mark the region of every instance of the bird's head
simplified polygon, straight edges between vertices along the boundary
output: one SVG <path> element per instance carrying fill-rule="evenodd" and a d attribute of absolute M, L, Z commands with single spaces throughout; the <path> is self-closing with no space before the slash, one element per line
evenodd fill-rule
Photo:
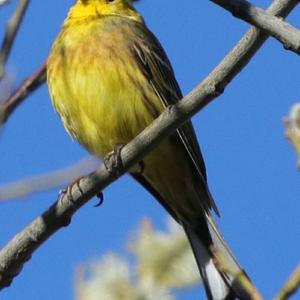
<path fill-rule="evenodd" d="M 138 0 L 77 0 L 75 4 L 71 9 L 69 15 L 69 19 L 72 18 L 72 19 L 89 17 L 93 17 L 117 16 L 129 18 L 138 21 L 142 21 L 142 18 L 139 13 L 135 10 L 132 3 Z"/>

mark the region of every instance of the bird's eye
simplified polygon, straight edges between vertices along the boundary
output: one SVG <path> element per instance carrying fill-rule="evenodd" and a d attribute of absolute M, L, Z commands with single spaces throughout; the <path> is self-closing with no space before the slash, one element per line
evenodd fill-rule
<path fill-rule="evenodd" d="M 116 1 L 114 0 L 108 0 L 108 3 Z"/>

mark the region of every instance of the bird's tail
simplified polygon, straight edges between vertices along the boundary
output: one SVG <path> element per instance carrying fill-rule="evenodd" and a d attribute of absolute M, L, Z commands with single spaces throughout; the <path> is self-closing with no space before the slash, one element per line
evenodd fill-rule
<path fill-rule="evenodd" d="M 209 300 L 231 300 L 235 299 L 246 300 L 250 299 L 249 295 L 233 276 L 225 272 L 219 270 L 216 266 L 214 256 L 215 251 L 221 254 L 224 258 L 232 271 L 236 274 L 240 272 L 244 272 L 226 244 L 225 240 L 224 240 L 210 216 L 206 215 L 201 225 L 196 230 L 183 223 L 183 226 L 186 233 L 194 253 L 195 258 L 202 278 L 206 293 Z"/>

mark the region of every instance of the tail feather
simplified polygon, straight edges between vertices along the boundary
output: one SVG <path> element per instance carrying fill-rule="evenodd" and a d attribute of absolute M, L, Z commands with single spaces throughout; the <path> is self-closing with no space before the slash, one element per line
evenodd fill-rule
<path fill-rule="evenodd" d="M 211 247 L 215 249 L 223 255 L 233 272 L 244 272 L 231 252 L 210 216 L 206 216 L 206 221 L 199 231 L 183 223 L 183 225 L 192 248 L 203 282 L 206 293 L 209 300 L 232 300 L 237 299 L 246 300 L 250 299 L 248 293 L 238 283 L 232 275 L 219 271 L 215 264 Z M 208 235 L 202 232 L 207 231 Z"/>

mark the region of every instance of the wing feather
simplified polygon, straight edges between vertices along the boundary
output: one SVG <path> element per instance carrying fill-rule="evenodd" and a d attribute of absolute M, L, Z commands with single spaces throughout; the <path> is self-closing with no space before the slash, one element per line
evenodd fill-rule
<path fill-rule="evenodd" d="M 135 34 L 138 38 L 131 48 L 132 52 L 135 57 L 139 67 L 142 72 L 149 81 L 153 89 L 165 107 L 176 103 L 182 99 L 182 94 L 179 86 L 176 80 L 173 70 L 165 52 L 159 42 L 153 34 L 142 26 L 135 26 Z M 207 185 L 207 180 L 205 164 L 201 152 L 191 121 L 189 121 L 177 130 L 177 136 L 183 144 L 189 156 L 193 163 L 195 171 L 204 185 L 206 186 L 208 194 L 208 207 L 213 208 L 215 212 L 219 215 L 218 210 L 209 192 Z"/>

